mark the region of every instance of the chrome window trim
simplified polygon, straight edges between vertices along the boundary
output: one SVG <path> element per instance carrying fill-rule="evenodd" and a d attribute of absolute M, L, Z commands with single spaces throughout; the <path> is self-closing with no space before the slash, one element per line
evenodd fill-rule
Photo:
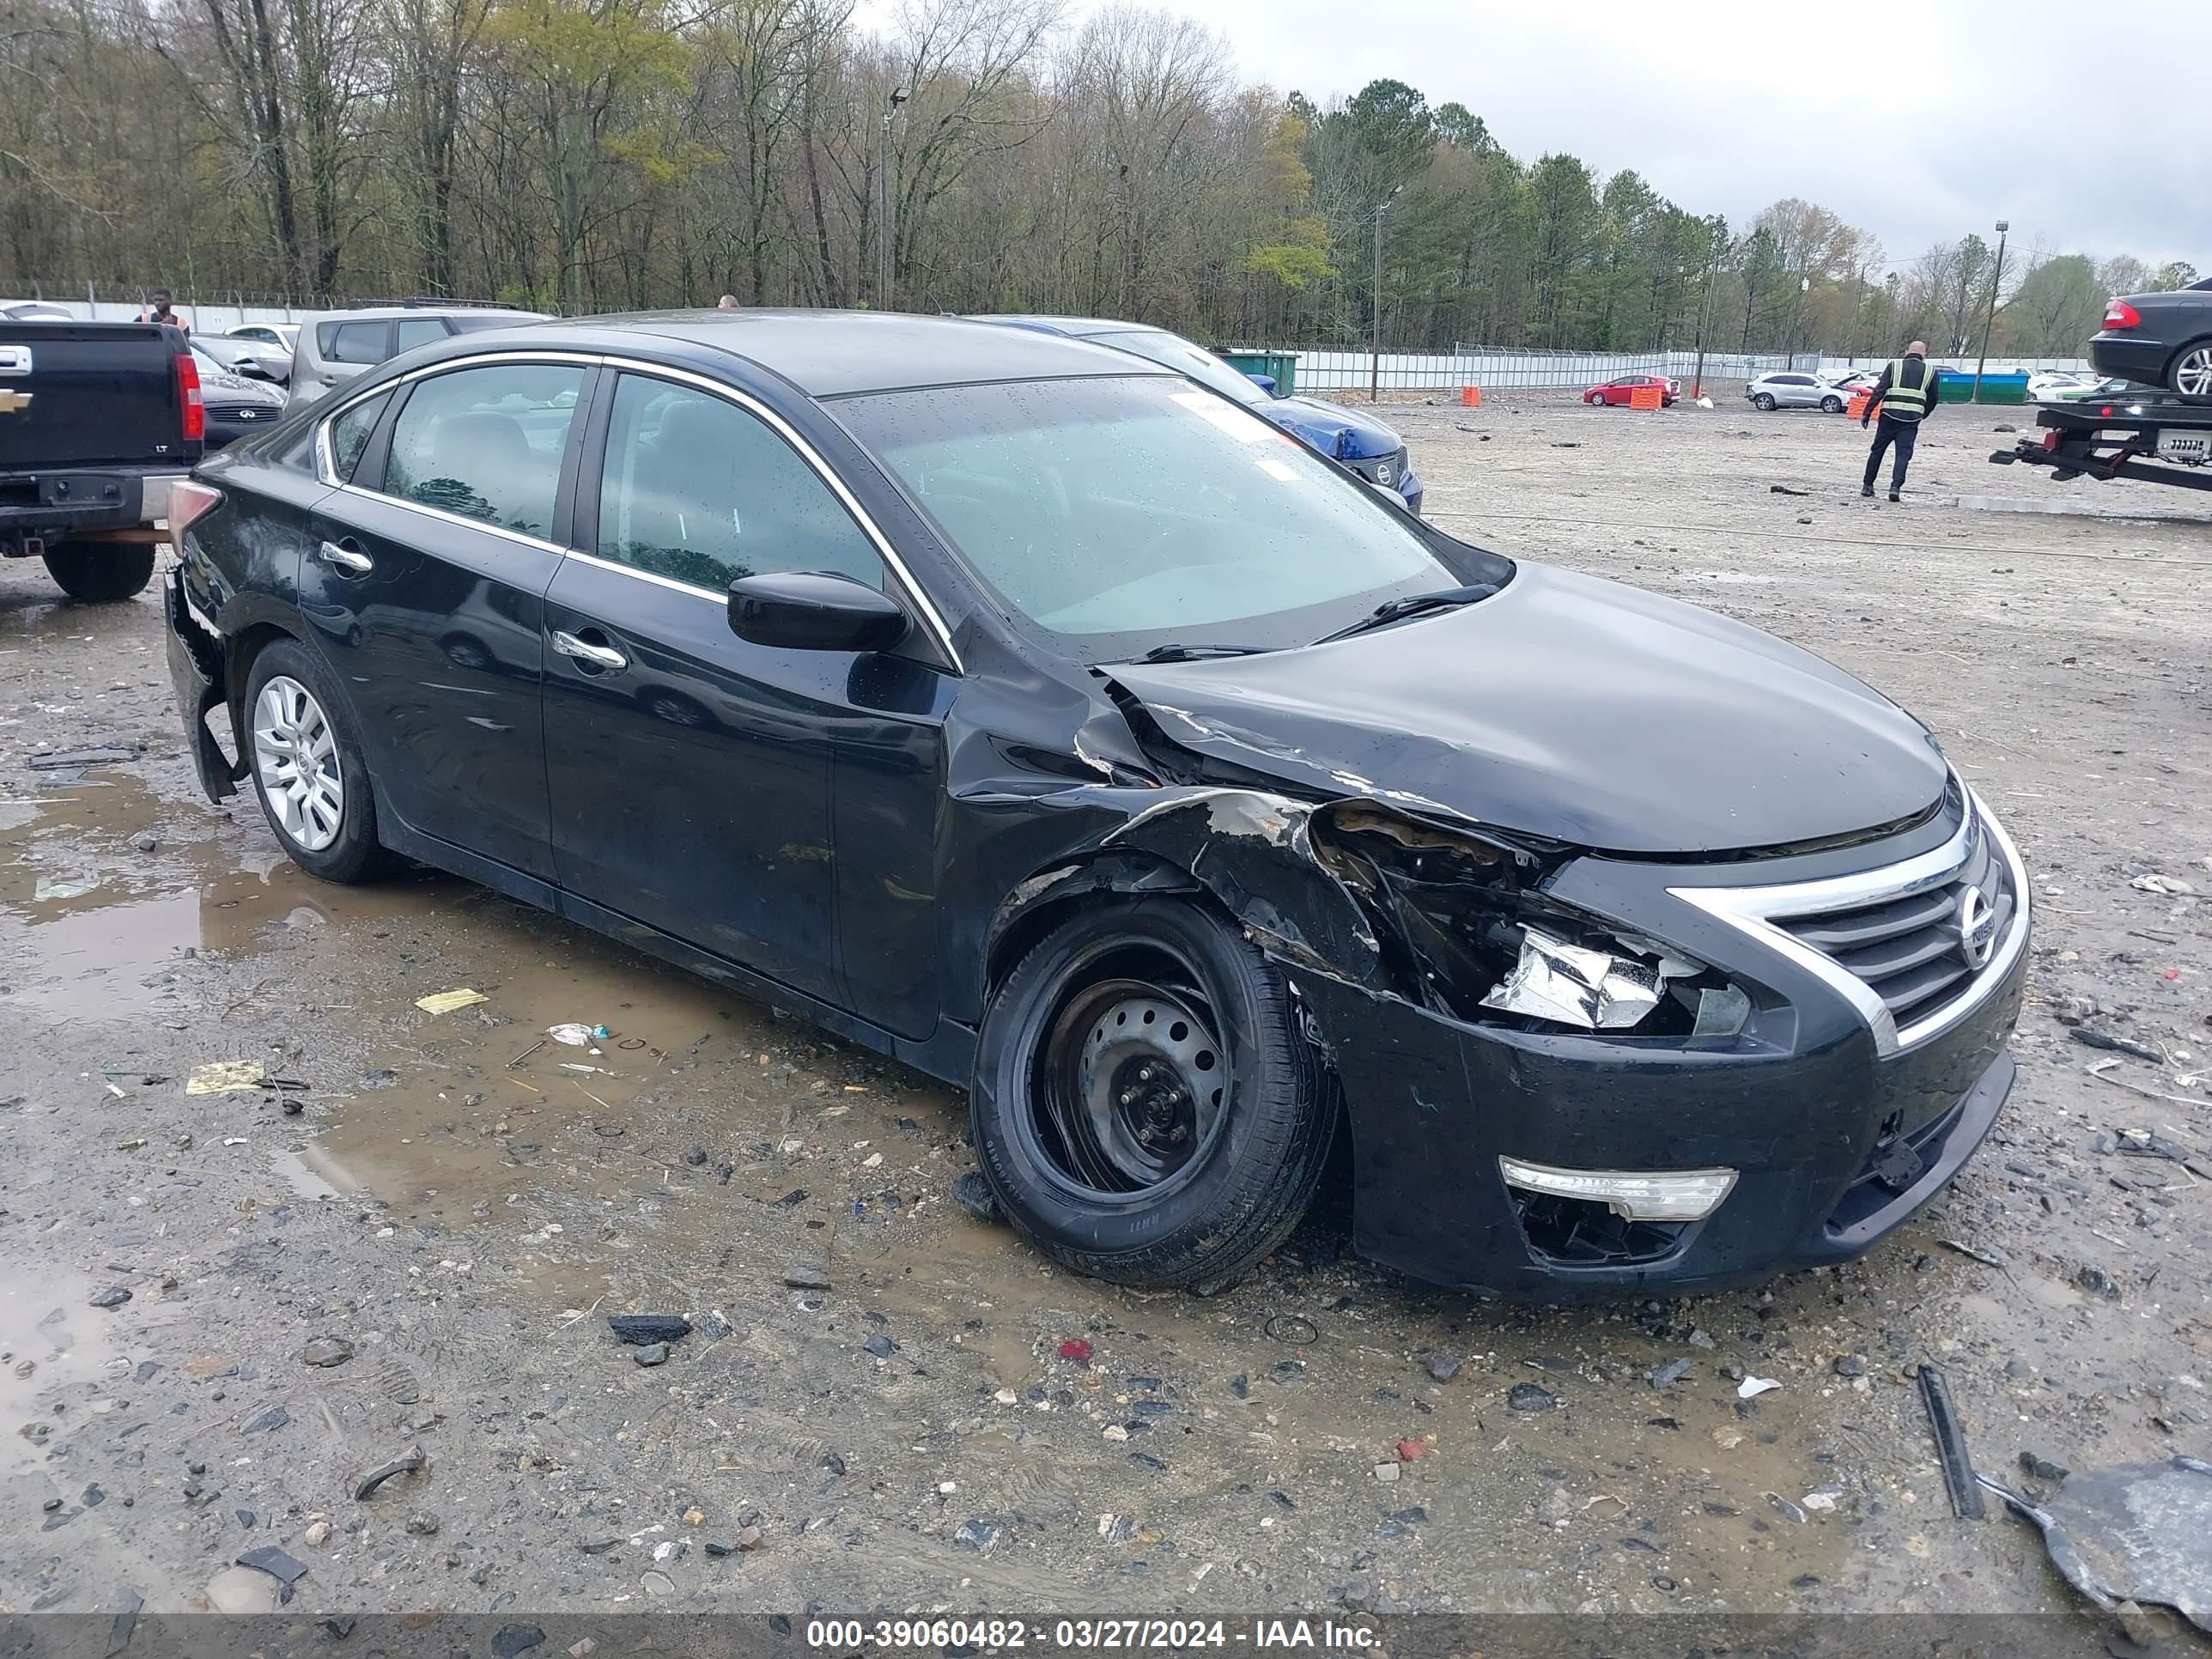
<path fill-rule="evenodd" d="M 1862 872 L 1812 881 L 1753 887 L 1673 887 L 1668 893 L 1749 935 L 1829 985 L 1857 1011 L 1874 1035 L 1878 1054 L 1886 1056 L 1917 1046 L 1947 1030 L 1978 1008 L 2004 980 L 2027 947 L 2033 908 L 2026 872 L 2016 846 L 1975 790 L 1965 787 L 1970 810 L 1959 829 L 1943 845 L 1906 860 Z M 1777 919 L 1880 904 L 1942 884 L 1955 877 L 1967 861 L 1977 830 L 1989 834 L 2003 860 L 2015 895 L 2013 923 L 1998 951 L 1962 995 L 1902 1029 L 1874 989 L 1846 969 L 1777 925 Z"/>
<path fill-rule="evenodd" d="M 964 665 L 942 614 L 890 542 L 839 476 L 782 416 L 752 395 L 705 374 L 644 360 L 604 353 L 584 353 L 519 349 L 440 361 L 352 395 L 319 419 L 315 446 L 317 479 L 331 489 L 483 531 L 725 605 L 727 595 L 602 558 L 593 554 L 337 480 L 330 440 L 331 424 L 354 405 L 413 381 L 443 373 L 501 362 L 572 364 L 607 368 L 690 386 L 732 404 L 759 419 L 787 443 L 827 487 L 862 531 L 924 620 L 955 675 L 964 675 Z"/>

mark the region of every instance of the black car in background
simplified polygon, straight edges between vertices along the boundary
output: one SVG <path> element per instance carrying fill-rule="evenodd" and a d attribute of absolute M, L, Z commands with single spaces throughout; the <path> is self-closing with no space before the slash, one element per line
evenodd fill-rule
<path fill-rule="evenodd" d="M 2090 361 L 2100 374 L 2172 392 L 2186 398 L 2212 400 L 2212 277 L 2179 290 L 2116 298 L 2108 302 L 2104 327 L 2089 343 Z"/>
<path fill-rule="evenodd" d="M 205 447 L 211 452 L 271 426 L 284 413 L 288 400 L 285 392 L 268 380 L 239 374 L 195 339 L 190 347 L 198 371 L 205 424 Z"/>
<path fill-rule="evenodd" d="M 412 352 L 203 465 L 175 507 L 169 658 L 204 784 L 219 799 L 248 776 L 289 856 L 325 879 L 365 881 L 397 853 L 465 875 L 772 1001 L 967 1090 L 983 1171 L 1016 1227 L 1060 1263 L 1130 1284 L 1211 1288 L 1235 1279 L 1294 1225 L 1347 1130 L 1358 1247 L 1426 1279 L 1540 1299 L 1703 1290 L 1858 1255 L 1942 1188 L 1991 1127 L 2014 1074 L 2006 1048 L 2028 960 L 2028 886 L 2012 842 L 1917 720 L 1840 670 L 1749 626 L 1643 591 L 1467 546 L 1413 517 L 1242 404 L 1132 356 L 1032 331 L 890 314 L 745 312 L 526 324 Z"/>

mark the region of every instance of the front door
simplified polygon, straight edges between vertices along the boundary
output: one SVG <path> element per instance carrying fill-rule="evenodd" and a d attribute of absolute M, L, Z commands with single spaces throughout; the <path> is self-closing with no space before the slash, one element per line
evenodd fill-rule
<path fill-rule="evenodd" d="M 578 492 L 575 546 L 548 593 L 544 713 L 555 854 L 562 887 L 582 900 L 836 1005 L 851 1006 L 838 969 L 838 842 L 833 832 L 832 759 L 836 734 L 854 713 L 848 692 L 859 658 L 851 653 L 774 650 L 738 640 L 726 624 L 726 586 L 744 574 L 830 570 L 882 586 L 886 574 L 876 549 L 813 467 L 753 408 L 695 385 L 625 372 L 603 393 L 605 442 L 596 468 L 588 455 Z M 929 824 L 907 828 L 926 841 Z"/>
<path fill-rule="evenodd" d="M 405 385 L 347 484 L 317 504 L 303 567 L 301 605 L 354 704 L 379 787 L 379 807 L 416 832 L 544 879 L 552 875 L 540 702 L 545 592 L 561 561 L 556 522 L 571 429 L 588 371 L 575 363 L 503 362 L 457 369 Z M 344 437 L 349 410 L 332 424 L 333 447 Z"/>

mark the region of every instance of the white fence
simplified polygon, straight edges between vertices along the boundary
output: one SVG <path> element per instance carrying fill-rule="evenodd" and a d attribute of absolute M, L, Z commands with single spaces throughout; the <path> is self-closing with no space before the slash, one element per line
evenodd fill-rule
<path fill-rule="evenodd" d="M 1300 392 L 1364 391 L 1378 380 L 1385 391 L 1451 391 L 1470 385 L 1488 390 L 1582 389 L 1629 373 L 1662 375 L 1688 383 L 1698 371 L 1698 354 L 1689 349 L 1640 353 L 1537 352 L 1462 347 L 1456 353 L 1382 353 L 1378 366 L 1371 352 L 1307 349 L 1284 354 L 1296 356 L 1296 389 Z M 1707 351 L 1704 356 L 1702 374 L 1707 385 L 1741 381 L 1787 368 L 1834 376 L 1887 362 L 1887 356 L 1845 357 L 1816 354 L 1747 354 Z M 1986 368 L 1990 374 L 2088 369 L 2087 359 L 1990 357 Z M 1972 374 L 1978 365 L 1973 358 L 1937 358 L 1937 367 Z"/>

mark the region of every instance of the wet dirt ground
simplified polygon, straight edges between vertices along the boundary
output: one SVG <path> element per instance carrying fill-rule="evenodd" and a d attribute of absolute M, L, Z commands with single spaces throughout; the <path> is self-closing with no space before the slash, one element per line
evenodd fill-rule
<path fill-rule="evenodd" d="M 915 1609 L 2069 1610 L 2081 1605 L 2017 1521 L 1953 1519 L 1911 1373 L 1924 1360 L 1947 1373 L 1980 1463 L 2029 1487 L 2022 1452 L 2075 1469 L 2212 1450 L 2208 981 L 2211 531 L 1860 501 L 1858 429 L 1817 415 L 1598 410 L 1532 397 L 1397 408 L 1440 523 L 1508 553 L 1552 559 L 1715 605 L 1835 658 L 1919 713 L 2012 828 L 2033 872 L 2039 925 L 2011 1109 L 1955 1188 L 1863 1262 L 1737 1296 L 1567 1313 L 1486 1306 L 1360 1264 L 1329 1206 L 1245 1285 L 1215 1298 L 1136 1294 L 1062 1274 L 950 1200 L 969 1158 L 957 1094 L 585 933 L 441 875 L 338 890 L 298 873 L 249 803 L 198 800 L 168 698 L 155 605 L 68 605 L 34 565 L 0 566 L 0 1612 L 265 1607 L 276 1581 L 232 1561 L 270 1543 L 307 1565 L 295 1603 L 316 1610 Z M 1944 410 L 1926 434 L 1912 484 L 1924 496 L 2063 488 L 1982 461 L 2014 413 Z M 696 1328 L 660 1366 L 640 1366 L 604 1322 L 612 1312 L 683 1313 Z M 187 1079 L 222 1060 L 282 1086 L 194 1095 Z M 138 752 L 77 772 L 33 769 L 34 757 L 101 744 Z M 424 1464 L 356 1498 L 361 1475 L 419 1445 Z M 538 1040 L 564 1020 L 607 1027 L 588 1048 Z M 416 999 L 463 988 L 483 1002 L 433 1015 Z M 2078 1030 L 2140 1044 L 2162 1061 L 2083 1045 Z M 1741 1374 L 1781 1384 L 1742 1401 Z"/>

